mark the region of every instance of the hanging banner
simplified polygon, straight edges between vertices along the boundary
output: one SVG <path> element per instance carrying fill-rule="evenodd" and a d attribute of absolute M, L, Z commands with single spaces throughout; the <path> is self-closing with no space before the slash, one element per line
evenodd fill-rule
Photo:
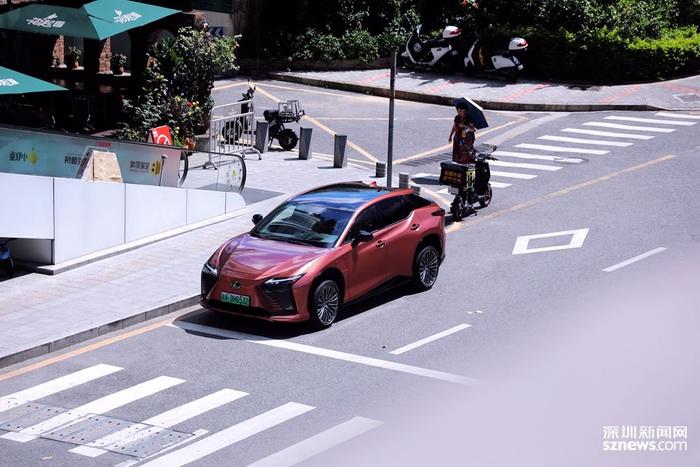
<path fill-rule="evenodd" d="M 138 143 L 84 136 L 78 136 L 35 130 L 22 129 L 0 125 L 0 172 L 66 178 L 76 178 L 83 159 L 92 150 L 108 151 L 116 154 L 119 166 L 124 183 L 177 187 L 178 169 L 181 150 L 179 148 L 145 143 Z"/>

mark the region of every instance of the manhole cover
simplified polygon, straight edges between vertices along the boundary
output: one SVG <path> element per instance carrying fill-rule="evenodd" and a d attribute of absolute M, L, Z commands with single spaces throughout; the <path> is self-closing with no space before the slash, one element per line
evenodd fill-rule
<path fill-rule="evenodd" d="M 700 102 L 700 94 L 695 93 L 693 94 L 678 94 L 673 96 L 685 103 L 691 103 Z"/>

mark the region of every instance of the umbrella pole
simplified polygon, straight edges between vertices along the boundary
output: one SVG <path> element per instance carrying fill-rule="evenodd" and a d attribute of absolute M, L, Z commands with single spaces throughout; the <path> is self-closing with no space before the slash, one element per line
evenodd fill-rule
<path fill-rule="evenodd" d="M 391 61 L 390 88 L 389 111 L 388 136 L 387 172 L 387 187 L 391 189 L 392 185 L 393 145 L 394 114 L 395 88 L 396 63 L 397 55 L 396 51 L 392 52 Z"/>

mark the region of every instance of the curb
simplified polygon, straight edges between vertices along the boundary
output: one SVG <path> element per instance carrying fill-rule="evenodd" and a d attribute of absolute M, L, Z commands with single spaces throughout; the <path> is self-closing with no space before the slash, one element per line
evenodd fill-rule
<path fill-rule="evenodd" d="M 473 100 L 486 110 L 517 111 L 561 111 L 576 112 L 613 110 L 642 111 L 650 111 L 669 110 L 662 107 L 651 106 L 646 104 L 565 104 L 525 103 L 483 100 L 475 99 Z M 365 94 L 388 98 L 390 89 L 374 86 L 362 85 L 354 83 L 319 79 L 281 73 L 270 73 L 270 78 L 281 81 Z M 431 104 L 452 106 L 452 102 L 456 97 L 428 94 L 411 91 L 406 91 L 395 89 L 395 95 L 397 99 Z"/>
<path fill-rule="evenodd" d="M 67 336 L 4 356 L 0 356 L 0 368 L 2 368 L 34 358 L 45 355 L 88 340 L 115 332 L 143 322 L 199 304 L 200 294 L 185 297 L 172 302 L 160 305 L 124 318 Z"/>

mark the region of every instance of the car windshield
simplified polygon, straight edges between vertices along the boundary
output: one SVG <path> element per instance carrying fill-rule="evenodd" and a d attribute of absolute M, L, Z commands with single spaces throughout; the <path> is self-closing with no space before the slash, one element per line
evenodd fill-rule
<path fill-rule="evenodd" d="M 281 206 L 256 226 L 251 233 L 254 236 L 266 239 L 326 248 L 332 247 L 336 242 L 345 229 L 354 212 L 353 210 L 292 201 Z"/>

